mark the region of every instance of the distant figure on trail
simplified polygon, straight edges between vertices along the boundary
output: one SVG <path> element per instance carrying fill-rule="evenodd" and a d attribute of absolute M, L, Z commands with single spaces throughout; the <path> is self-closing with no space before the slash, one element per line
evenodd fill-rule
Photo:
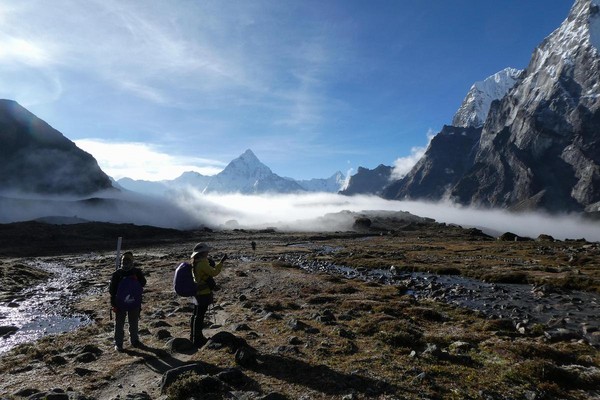
<path fill-rule="evenodd" d="M 142 345 L 139 339 L 138 326 L 141 308 L 143 288 L 146 284 L 146 279 L 141 269 L 134 267 L 134 258 L 132 252 L 128 251 L 121 256 L 120 268 L 112 274 L 109 289 L 112 310 L 115 314 L 114 338 L 115 346 L 115 350 L 119 352 L 123 352 L 124 328 L 126 317 L 129 324 L 129 330 L 130 342 L 133 347 L 141 347 Z"/>
<path fill-rule="evenodd" d="M 208 258 L 208 252 L 213 249 L 204 243 L 198 243 L 194 248 L 191 257 L 191 262 L 193 266 L 193 278 L 198 287 L 196 294 L 193 299 L 194 305 L 194 311 L 190 323 L 190 340 L 198 347 L 202 347 L 207 341 L 202 332 L 205 315 L 209 306 L 213 301 L 213 291 L 217 289 L 213 278 L 221 272 L 224 263 L 227 258 L 225 254 L 215 266 L 213 261 Z"/>
<path fill-rule="evenodd" d="M 252 250 L 255 251 L 256 249 L 256 243 L 257 242 L 253 241 L 251 243 Z"/>

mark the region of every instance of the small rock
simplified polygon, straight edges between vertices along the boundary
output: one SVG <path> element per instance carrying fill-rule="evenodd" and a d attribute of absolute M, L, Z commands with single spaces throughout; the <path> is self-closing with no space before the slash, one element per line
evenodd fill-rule
<path fill-rule="evenodd" d="M 171 334 L 168 330 L 164 329 L 160 329 L 162 330 L 158 330 L 155 334 L 155 337 L 160 340 L 162 340 L 173 337 L 172 336 Z"/>
<path fill-rule="evenodd" d="M 0 336 L 7 336 L 13 334 L 17 331 L 19 330 L 19 328 L 15 326 L 0 326 Z"/>
<path fill-rule="evenodd" d="M 170 352 L 180 353 L 195 350 L 195 346 L 189 339 L 183 338 L 171 338 L 166 344 L 166 346 Z"/>
<path fill-rule="evenodd" d="M 301 321 L 296 319 L 291 319 L 293 320 L 288 321 L 287 325 L 294 331 L 303 330 L 304 330 L 310 326 Z"/>
<path fill-rule="evenodd" d="M 256 354 L 254 350 L 248 347 L 240 347 L 235 354 L 235 360 L 237 364 L 243 367 L 251 367 L 256 365 Z"/>
<path fill-rule="evenodd" d="M 236 368 L 229 368 L 225 370 L 218 373 L 215 377 L 225 383 L 234 387 L 242 388 L 250 380 L 240 369 Z"/>
<path fill-rule="evenodd" d="M 17 392 L 14 393 L 14 396 L 19 397 L 29 397 L 34 394 L 42 392 L 40 390 L 33 388 L 24 388 L 26 389 L 22 389 Z"/>
<path fill-rule="evenodd" d="M 423 382 L 426 379 L 427 375 L 425 372 L 423 372 L 419 374 L 412 380 L 413 385 L 414 384 L 419 384 Z"/>
<path fill-rule="evenodd" d="M 275 392 L 273 392 L 259 398 L 256 400 L 288 400 L 288 398 L 282 394 Z"/>
<path fill-rule="evenodd" d="M 250 331 L 251 329 L 247 324 L 241 323 L 240 324 L 236 324 L 233 328 L 234 331 Z"/>
<path fill-rule="evenodd" d="M 80 376 L 85 376 L 90 375 L 96 372 L 96 371 L 84 368 L 79 367 L 75 367 L 74 370 L 75 373 Z"/>
<path fill-rule="evenodd" d="M 267 320 L 281 320 L 282 318 L 280 315 L 273 312 L 268 312 L 267 314 L 258 320 L 258 322 L 261 322 Z"/>
<path fill-rule="evenodd" d="M 564 328 L 558 328 L 553 330 L 544 332 L 545 337 L 551 342 L 569 341 L 572 339 L 576 339 L 581 337 L 575 332 Z"/>
<path fill-rule="evenodd" d="M 463 353 L 467 352 L 474 347 L 469 343 L 462 341 L 457 341 L 450 344 L 449 348 L 452 352 L 459 353 Z"/>
<path fill-rule="evenodd" d="M 66 361 L 65 357 L 59 355 L 55 355 L 51 357 L 46 361 L 48 364 L 55 365 L 63 365 L 67 364 L 67 359 Z"/>
<path fill-rule="evenodd" d="M 197 363 L 195 364 L 190 364 L 168 370 L 165 374 L 164 372 L 160 385 L 161 391 L 164 394 L 168 388 L 172 383 L 176 381 L 179 376 L 190 371 L 193 371 L 198 374 L 202 374 L 205 373 L 205 369 L 202 364 Z"/>
<path fill-rule="evenodd" d="M 75 362 L 86 363 L 92 362 L 97 360 L 97 356 L 94 353 L 88 352 L 78 355 L 74 360 Z"/>
<path fill-rule="evenodd" d="M 153 328 L 170 327 L 171 327 L 171 325 L 165 321 L 160 320 L 158 321 L 154 321 L 149 325 L 152 326 Z"/>
<path fill-rule="evenodd" d="M 291 345 L 299 345 L 303 344 L 303 341 L 299 338 L 297 336 L 293 336 L 288 339 L 288 343 Z"/>

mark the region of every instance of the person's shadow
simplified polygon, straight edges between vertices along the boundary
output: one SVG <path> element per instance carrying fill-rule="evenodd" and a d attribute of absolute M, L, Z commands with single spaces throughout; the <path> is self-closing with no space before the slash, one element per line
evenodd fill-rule
<path fill-rule="evenodd" d="M 398 388 L 391 384 L 383 380 L 368 377 L 355 374 L 346 374 L 338 372 L 325 365 L 312 365 L 297 359 L 277 355 L 267 354 L 257 355 L 257 363 L 251 369 L 258 373 L 268 375 L 280 380 L 295 384 L 301 385 L 323 393 L 327 395 L 339 395 L 346 394 L 350 391 L 364 394 L 370 396 L 388 393 L 396 393 Z"/>
<path fill-rule="evenodd" d="M 172 369 L 186 365 L 192 364 L 201 365 L 203 369 L 207 371 L 207 373 L 214 374 L 220 372 L 221 369 L 211 364 L 196 360 L 195 361 L 185 362 L 173 356 L 168 350 L 164 349 L 155 348 L 143 344 L 136 348 L 123 350 L 125 353 L 142 358 L 147 366 L 156 373 L 163 374 Z"/>

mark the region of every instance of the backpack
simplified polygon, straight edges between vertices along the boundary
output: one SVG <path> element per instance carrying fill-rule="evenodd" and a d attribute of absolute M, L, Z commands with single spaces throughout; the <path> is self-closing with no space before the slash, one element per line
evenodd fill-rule
<path fill-rule="evenodd" d="M 195 296 L 197 291 L 197 285 L 194 281 L 192 272 L 193 266 L 187 262 L 183 262 L 176 269 L 173 281 L 173 286 L 175 291 L 179 296 L 186 297 Z"/>
<path fill-rule="evenodd" d="M 143 288 L 136 275 L 134 274 L 123 277 L 119 283 L 115 297 L 116 301 L 116 305 L 119 310 L 129 311 L 141 308 Z"/>
<path fill-rule="evenodd" d="M 198 288 L 198 284 L 195 283 L 193 276 L 193 266 L 187 262 L 183 262 L 176 269 L 173 281 L 174 290 L 179 296 L 186 297 L 196 296 Z M 211 291 L 219 290 L 213 277 L 209 277 L 206 282 Z"/>

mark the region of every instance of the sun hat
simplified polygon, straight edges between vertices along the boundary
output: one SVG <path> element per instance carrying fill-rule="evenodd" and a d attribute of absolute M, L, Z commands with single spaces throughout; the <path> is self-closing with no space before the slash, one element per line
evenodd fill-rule
<path fill-rule="evenodd" d="M 132 266 L 133 268 L 133 263 L 134 259 L 132 251 L 128 251 L 124 253 L 123 254 L 121 258 L 121 267 L 126 270 L 131 268 Z"/>
<path fill-rule="evenodd" d="M 213 249 L 204 243 L 200 243 L 196 244 L 191 255 L 191 258 L 194 258 L 197 254 L 210 252 L 209 251 Z"/>

